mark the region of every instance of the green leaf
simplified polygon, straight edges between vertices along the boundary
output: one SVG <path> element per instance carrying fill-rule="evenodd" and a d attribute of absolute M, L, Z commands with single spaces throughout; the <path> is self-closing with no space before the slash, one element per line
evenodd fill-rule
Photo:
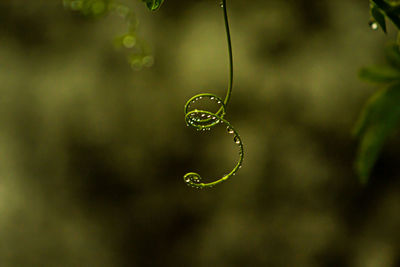
<path fill-rule="evenodd" d="M 388 61 L 391 66 L 395 68 L 400 70 L 400 49 L 398 45 L 396 44 L 391 44 L 387 46 L 385 52 L 387 61 Z"/>
<path fill-rule="evenodd" d="M 359 75 L 360 78 L 368 82 L 379 83 L 389 83 L 395 81 L 400 81 L 400 71 L 397 70 L 391 67 L 385 66 L 371 66 L 369 67 L 365 67 L 360 70 Z"/>
<path fill-rule="evenodd" d="M 367 182 L 371 171 L 377 159 L 386 139 L 398 125 L 400 120 L 400 83 L 397 83 L 386 88 L 380 90 L 371 97 L 364 108 L 356 125 L 354 131 L 354 135 L 360 139 L 355 167 L 361 182 L 366 183 Z"/>
<path fill-rule="evenodd" d="M 165 0 L 141 0 L 146 3 L 146 5 L 151 11 L 155 11 L 158 10 L 164 1 Z"/>
<path fill-rule="evenodd" d="M 398 29 L 400 29 L 400 19 L 398 13 L 397 15 L 397 10 L 395 13 L 392 5 L 383 0 L 371 0 L 371 4 L 372 3 L 378 7 L 381 11 L 382 12 L 395 24 Z"/>
<path fill-rule="evenodd" d="M 386 22 L 384 14 L 381 11 L 376 5 L 373 5 L 371 9 L 371 14 L 374 19 L 380 26 L 384 33 L 387 33 L 386 26 Z"/>

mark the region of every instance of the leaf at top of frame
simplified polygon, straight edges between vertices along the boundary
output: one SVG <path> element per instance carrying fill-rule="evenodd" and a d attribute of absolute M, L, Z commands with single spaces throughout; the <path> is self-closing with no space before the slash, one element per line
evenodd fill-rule
<path fill-rule="evenodd" d="M 372 5 L 371 10 L 371 14 L 373 18 L 379 25 L 385 34 L 386 32 L 387 34 L 386 26 L 386 22 L 384 14 L 381 11 L 376 5 Z"/>
<path fill-rule="evenodd" d="M 151 11 L 155 11 L 158 10 L 164 1 L 165 0 L 141 0 L 146 3 L 146 5 Z"/>

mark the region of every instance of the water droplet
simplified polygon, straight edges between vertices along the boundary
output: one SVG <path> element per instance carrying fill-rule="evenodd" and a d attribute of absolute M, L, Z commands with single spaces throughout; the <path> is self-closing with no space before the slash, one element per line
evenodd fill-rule
<path fill-rule="evenodd" d="M 241 142 L 239 137 L 237 136 L 235 136 L 234 139 L 233 139 L 236 144 L 240 144 Z"/>
<path fill-rule="evenodd" d="M 136 71 L 139 71 L 142 67 L 143 66 L 141 60 L 138 58 L 134 59 L 133 59 L 130 64 L 131 64 L 131 68 Z"/>
<path fill-rule="evenodd" d="M 211 100 L 214 100 L 216 98 L 214 97 L 210 97 Z"/>
<path fill-rule="evenodd" d="M 144 66 L 147 67 L 151 67 L 154 63 L 154 57 L 152 56 L 146 56 L 144 57 L 143 57 L 142 61 Z"/>
<path fill-rule="evenodd" d="M 204 114 L 201 114 L 201 116 L 202 118 L 206 117 L 206 114 L 202 113 Z"/>
<path fill-rule="evenodd" d="M 135 46 L 136 44 L 136 38 L 134 36 L 130 35 L 126 35 L 123 39 L 123 45 L 127 48 L 131 48 Z"/>
<path fill-rule="evenodd" d="M 75 1 L 71 2 L 70 6 L 72 10 L 78 10 L 82 9 L 82 2 L 80 1 Z"/>
<path fill-rule="evenodd" d="M 202 98 L 202 96 L 198 97 L 198 100 L 201 100 Z"/>
<path fill-rule="evenodd" d="M 372 30 L 377 30 L 379 27 L 378 23 L 376 21 L 373 21 L 369 22 L 369 24 Z"/>
<path fill-rule="evenodd" d="M 221 101 L 217 101 L 218 104 L 221 104 Z"/>
<path fill-rule="evenodd" d="M 233 134 L 234 132 L 234 130 L 228 126 L 227 128 L 227 132 L 230 134 Z"/>
<path fill-rule="evenodd" d="M 207 118 L 211 118 L 211 115 L 207 115 Z"/>
<path fill-rule="evenodd" d="M 116 11 L 119 16 L 123 17 L 127 17 L 130 12 L 129 8 L 122 5 L 118 5 Z"/>
<path fill-rule="evenodd" d="M 93 3 L 91 8 L 94 15 L 99 15 L 103 13 L 105 11 L 106 7 L 104 3 L 99 1 L 94 3 Z"/>

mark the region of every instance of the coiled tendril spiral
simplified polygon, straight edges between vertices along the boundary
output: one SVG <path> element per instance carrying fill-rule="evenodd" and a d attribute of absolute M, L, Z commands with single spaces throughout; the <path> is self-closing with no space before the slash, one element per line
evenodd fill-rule
<path fill-rule="evenodd" d="M 241 168 L 244 156 L 242 140 L 236 129 L 223 117 L 226 115 L 226 108 L 231 96 L 233 84 L 233 57 L 230 33 L 227 11 L 226 4 L 226 0 L 222 0 L 221 6 L 223 11 L 228 48 L 229 62 L 229 82 L 226 96 L 224 100 L 214 94 L 206 93 L 197 94 L 188 100 L 184 107 L 185 120 L 187 125 L 193 127 L 198 130 L 209 130 L 213 127 L 220 124 L 225 124 L 229 134 L 234 134 L 233 142 L 239 146 L 239 159 L 235 167 L 227 174 L 226 174 L 219 179 L 215 181 L 207 183 L 201 183 L 201 177 L 198 173 L 192 172 L 186 173 L 184 176 L 184 182 L 189 186 L 201 189 L 202 188 L 211 187 L 228 179 L 235 174 Z M 216 102 L 220 107 L 216 113 L 205 110 L 197 110 L 199 109 L 190 110 L 191 104 L 203 98 Z"/>

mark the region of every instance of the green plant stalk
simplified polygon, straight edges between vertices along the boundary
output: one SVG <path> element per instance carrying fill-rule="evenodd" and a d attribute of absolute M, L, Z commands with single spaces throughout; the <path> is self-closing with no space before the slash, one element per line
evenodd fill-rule
<path fill-rule="evenodd" d="M 219 124 L 223 124 L 226 125 L 228 133 L 234 136 L 233 140 L 239 147 L 239 159 L 236 165 L 229 173 L 224 175 L 220 178 L 212 182 L 206 183 L 201 183 L 201 177 L 198 173 L 190 172 L 184 175 L 184 182 L 188 185 L 192 187 L 201 189 L 215 186 L 215 185 L 225 181 L 236 174 L 237 171 L 241 168 L 244 156 L 243 144 L 240 136 L 236 129 L 224 118 L 226 111 L 227 104 L 228 104 L 232 93 L 233 83 L 233 56 L 230 32 L 227 10 L 226 4 L 226 0 L 223 0 L 221 6 L 223 10 L 227 42 L 229 61 L 229 80 L 227 92 L 224 100 L 214 94 L 206 93 L 197 94 L 187 101 L 184 107 L 185 120 L 187 125 L 193 127 L 198 130 L 209 130 L 213 127 Z M 214 101 L 221 106 L 216 113 L 204 110 L 189 110 L 192 103 L 204 98 Z"/>
<path fill-rule="evenodd" d="M 232 45 L 231 40 L 229 23 L 226 5 L 226 0 L 223 0 L 222 5 L 224 17 L 224 21 L 225 25 L 227 42 L 228 47 L 229 63 L 229 83 L 227 93 L 224 101 L 225 105 L 227 105 L 230 99 L 232 93 L 233 83 L 233 58 Z"/>

